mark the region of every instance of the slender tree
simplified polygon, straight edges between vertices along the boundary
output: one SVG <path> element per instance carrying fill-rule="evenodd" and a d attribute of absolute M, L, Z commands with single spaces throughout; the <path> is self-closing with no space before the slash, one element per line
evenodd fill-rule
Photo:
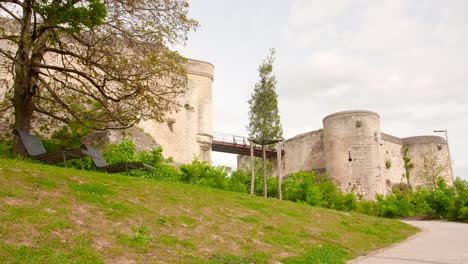
<path fill-rule="evenodd" d="M 250 107 L 249 114 L 249 124 L 247 128 L 249 132 L 249 137 L 258 143 L 262 145 L 262 156 L 263 178 L 263 193 L 266 198 L 267 194 L 266 163 L 265 145 L 269 144 L 273 140 L 280 139 L 282 136 L 282 130 L 278 107 L 278 95 L 276 91 L 276 79 L 273 73 L 273 67 L 275 51 L 274 49 L 270 49 L 270 53 L 266 59 L 261 64 L 258 69 L 260 79 L 256 84 L 250 99 L 248 102 Z"/>
<path fill-rule="evenodd" d="M 98 130 L 128 128 L 145 119 L 162 120 L 165 113 L 178 110 L 179 106 L 178 97 L 185 92 L 187 79 L 184 58 L 168 47 L 184 43 L 187 38 L 187 33 L 197 27 L 197 22 L 187 17 L 189 7 L 186 0 L 9 0 L 0 2 L 0 71 L 9 84 L 3 101 L 0 106 L 0 110 L 14 109 L 14 127 L 28 132 L 33 124 L 44 120 L 50 128 L 50 122 L 77 123 Z M 21 146 L 16 138 L 15 151 L 21 151 Z"/>
<path fill-rule="evenodd" d="M 449 174 L 450 164 L 448 160 L 440 159 L 432 149 L 428 151 L 424 152 L 421 156 L 423 163 L 420 171 L 421 177 L 424 181 L 425 185 L 433 189 L 435 189 L 438 183 L 441 178 L 446 180 L 445 176 Z"/>

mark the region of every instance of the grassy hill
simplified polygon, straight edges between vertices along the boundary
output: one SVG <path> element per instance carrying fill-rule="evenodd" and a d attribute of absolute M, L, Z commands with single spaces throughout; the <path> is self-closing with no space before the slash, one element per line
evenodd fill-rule
<path fill-rule="evenodd" d="M 339 212 L 273 199 L 267 199 L 202 187 L 101 173 L 55 167 L 14 160 L 0 159 L 0 258 L 3 263 L 339 263 L 404 239 L 418 231 L 414 228 L 394 220 L 383 219 L 352 213 Z"/>

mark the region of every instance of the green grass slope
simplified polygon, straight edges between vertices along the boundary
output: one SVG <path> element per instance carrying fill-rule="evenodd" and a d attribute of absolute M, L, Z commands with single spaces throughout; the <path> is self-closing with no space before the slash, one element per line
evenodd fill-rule
<path fill-rule="evenodd" d="M 289 202 L 253 197 L 243 194 L 176 183 L 163 182 L 117 175 L 68 169 L 13 160 L 0 159 L 0 259 L 2 263 L 328 263 L 343 263 L 345 259 L 353 258 L 404 239 L 418 231 L 414 228 L 394 220 L 381 219 L 358 214 L 332 211 Z"/>

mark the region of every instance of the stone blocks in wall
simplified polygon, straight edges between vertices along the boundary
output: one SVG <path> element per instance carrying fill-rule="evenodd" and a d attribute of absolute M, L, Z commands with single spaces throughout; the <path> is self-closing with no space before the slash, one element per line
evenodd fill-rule
<path fill-rule="evenodd" d="M 424 136 L 405 138 L 400 138 L 380 132 L 380 117 L 376 112 L 358 110 L 334 113 L 324 118 L 323 123 L 323 130 L 314 131 L 302 134 L 285 141 L 285 154 L 283 158 L 284 176 L 299 171 L 314 171 L 325 167 L 331 179 L 345 192 L 355 192 L 365 199 L 374 199 L 377 194 L 390 194 L 394 188 L 401 188 L 410 186 L 415 187 L 426 185 L 424 171 L 424 153 L 431 152 L 435 154 L 440 165 L 448 161 L 448 152 L 446 143 L 443 138 L 435 136 Z M 410 180 L 409 185 L 405 172 L 402 148 L 403 144 L 408 145 L 409 155 L 415 165 L 410 171 Z M 449 169 L 444 171 L 440 174 L 450 186 L 452 181 Z"/>

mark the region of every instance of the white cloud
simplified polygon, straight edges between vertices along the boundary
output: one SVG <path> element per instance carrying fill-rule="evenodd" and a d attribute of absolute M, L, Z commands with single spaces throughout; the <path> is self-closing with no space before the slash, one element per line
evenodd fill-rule
<path fill-rule="evenodd" d="M 365 109 L 376 111 L 381 115 L 382 130 L 401 137 L 432 133 L 433 129 L 448 129 L 456 174 L 468 177 L 468 139 L 465 134 L 468 129 L 468 31 L 466 27 L 468 23 L 468 1 L 446 0 L 411 1 L 407 0 L 352 0 L 240 1 L 230 4 L 214 0 L 192 1 L 192 7 L 200 5 L 197 10 L 202 27 L 197 34 L 189 48 L 190 54 L 215 63 L 214 112 L 214 130 L 221 132 L 244 134 L 247 121 L 247 100 L 257 78 L 256 68 L 266 54 L 269 47 L 278 47 L 277 60 L 274 68 L 278 80 L 279 102 L 285 137 L 321 128 L 323 117 L 338 110 Z M 228 164 L 234 163 L 234 156 Z"/>

